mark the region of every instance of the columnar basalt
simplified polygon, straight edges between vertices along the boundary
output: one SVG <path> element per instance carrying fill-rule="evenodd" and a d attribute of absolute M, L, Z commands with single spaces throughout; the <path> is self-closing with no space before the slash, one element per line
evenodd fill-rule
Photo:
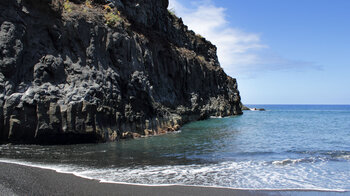
<path fill-rule="evenodd" d="M 0 142 L 55 144 L 90 142 L 97 142 L 159 134 L 179 129 L 184 123 L 207 118 L 211 116 L 224 116 L 241 114 L 241 102 L 236 80 L 226 75 L 220 66 L 216 53 L 216 47 L 187 28 L 182 21 L 167 10 L 168 0 L 115 0 L 108 4 L 103 0 L 86 1 L 82 0 L 69 1 L 57 0 L 0 0 L 0 138 Z"/>

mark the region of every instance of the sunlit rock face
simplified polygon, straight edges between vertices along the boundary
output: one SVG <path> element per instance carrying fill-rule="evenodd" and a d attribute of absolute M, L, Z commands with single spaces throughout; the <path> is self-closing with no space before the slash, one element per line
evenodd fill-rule
<path fill-rule="evenodd" d="M 226 75 L 220 66 L 216 54 L 216 47 L 187 28 L 182 21 L 167 10 L 168 0 L 119 0 L 109 1 L 99 0 L 89 1 L 77 0 L 69 2 L 58 0 L 0 0 L 0 142 L 25 143 L 56 144 L 110 141 L 120 139 L 160 134 L 179 129 L 184 123 L 207 118 L 211 116 L 224 116 L 241 114 L 241 102 L 236 80 Z"/>

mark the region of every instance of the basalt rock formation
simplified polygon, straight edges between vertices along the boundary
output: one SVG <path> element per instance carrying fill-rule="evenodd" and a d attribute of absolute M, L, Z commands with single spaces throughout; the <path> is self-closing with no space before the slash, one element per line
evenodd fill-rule
<path fill-rule="evenodd" d="M 121 138 L 135 137 L 159 134 L 175 130 L 187 122 L 204 119 L 213 116 L 224 116 L 241 114 L 241 102 L 236 80 L 226 75 L 220 66 L 216 53 L 216 47 L 204 38 L 187 29 L 182 20 L 167 10 L 169 0 L 110 0 L 106 2 L 102 0 L 0 0 L 0 142 L 5 143 L 23 143 L 56 144 L 111 141 Z"/>

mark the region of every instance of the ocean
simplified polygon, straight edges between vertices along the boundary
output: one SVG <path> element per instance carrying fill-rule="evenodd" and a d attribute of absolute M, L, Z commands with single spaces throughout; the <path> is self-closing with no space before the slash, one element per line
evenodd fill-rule
<path fill-rule="evenodd" d="M 250 107 L 266 108 L 266 111 L 244 111 L 245 115 L 221 118 L 212 118 L 207 120 L 190 123 L 182 127 L 180 131 L 165 135 L 109 143 L 56 146 L 18 145 L 0 145 L 0 161 L 51 169 L 65 173 L 71 173 L 81 177 L 108 182 L 149 185 L 168 185 L 172 184 L 235 188 L 239 189 L 308 190 L 350 191 L 350 105 L 250 105 Z"/>

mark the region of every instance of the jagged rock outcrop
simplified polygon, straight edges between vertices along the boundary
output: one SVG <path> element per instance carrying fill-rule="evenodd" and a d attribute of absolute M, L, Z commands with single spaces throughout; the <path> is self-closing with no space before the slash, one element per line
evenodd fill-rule
<path fill-rule="evenodd" d="M 226 75 L 220 66 L 216 54 L 216 47 L 187 28 L 181 20 L 167 11 L 168 0 L 113 0 L 109 5 L 103 0 L 86 1 L 82 0 L 69 1 L 57 0 L 0 0 L 0 142 L 54 144 L 108 141 L 116 139 L 163 133 L 177 129 L 186 122 L 203 119 L 212 116 L 223 116 L 241 114 L 241 105 L 236 80 Z"/>

